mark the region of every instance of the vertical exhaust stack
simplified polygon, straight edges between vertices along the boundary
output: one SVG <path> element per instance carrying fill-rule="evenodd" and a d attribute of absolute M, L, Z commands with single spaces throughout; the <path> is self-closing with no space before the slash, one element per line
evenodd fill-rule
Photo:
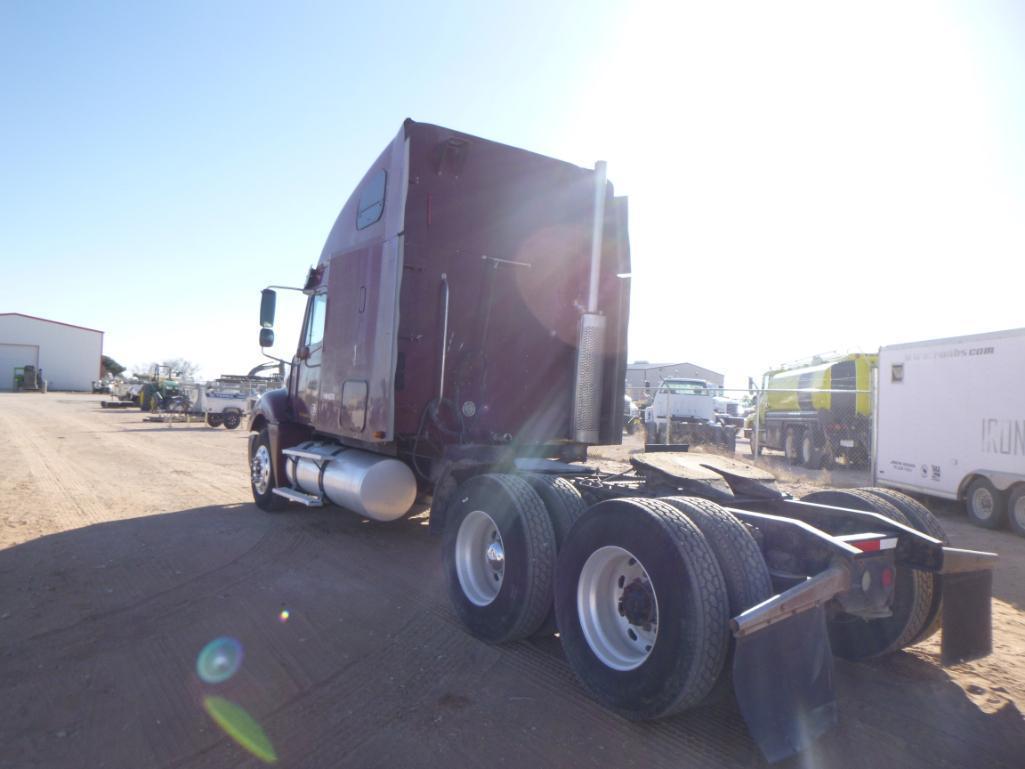
<path fill-rule="evenodd" d="M 578 331 L 578 342 L 574 392 L 572 430 L 575 441 L 586 444 L 596 444 L 599 440 L 605 344 L 606 318 L 598 312 L 598 300 L 602 251 L 606 192 L 606 165 L 604 161 L 598 161 L 595 166 L 594 207 L 588 301 L 586 311 L 581 315 Z"/>

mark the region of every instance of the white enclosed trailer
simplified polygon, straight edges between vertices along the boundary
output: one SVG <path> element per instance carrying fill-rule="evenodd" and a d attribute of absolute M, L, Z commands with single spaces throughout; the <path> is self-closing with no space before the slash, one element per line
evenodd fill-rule
<path fill-rule="evenodd" d="M 880 485 L 951 499 L 963 499 L 972 521 L 989 528 L 998 528 L 1009 518 L 1013 530 L 1025 537 L 1025 328 L 977 335 L 888 346 L 880 349 L 876 441 L 875 482 Z"/>

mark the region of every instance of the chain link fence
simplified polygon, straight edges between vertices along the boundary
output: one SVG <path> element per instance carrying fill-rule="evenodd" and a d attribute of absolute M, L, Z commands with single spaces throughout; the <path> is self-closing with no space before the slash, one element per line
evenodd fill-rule
<path fill-rule="evenodd" d="M 763 463 L 770 468 L 803 468 L 806 472 L 845 469 L 870 472 L 874 452 L 873 419 L 875 396 L 872 388 L 863 389 L 798 387 L 794 388 L 734 389 L 684 380 L 668 381 L 647 387 L 627 387 L 624 408 L 624 425 L 627 435 L 641 435 L 646 444 L 664 445 L 685 443 L 699 450 L 711 449 L 736 454 L 738 459 Z"/>

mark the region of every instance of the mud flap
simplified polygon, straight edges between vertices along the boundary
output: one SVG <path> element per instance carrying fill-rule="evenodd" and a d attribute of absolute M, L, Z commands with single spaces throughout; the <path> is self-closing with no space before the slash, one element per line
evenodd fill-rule
<path fill-rule="evenodd" d="M 733 664 L 734 689 L 740 709 L 750 732 L 767 760 L 774 763 L 802 751 L 836 724 L 837 718 L 833 677 L 834 661 L 828 638 L 824 609 L 819 605 L 768 626 L 737 640 Z"/>
<path fill-rule="evenodd" d="M 942 575 L 943 595 L 942 622 L 941 662 L 944 666 L 980 658 L 992 652 L 992 618 L 991 614 L 992 570 L 985 570 L 946 574 Z"/>

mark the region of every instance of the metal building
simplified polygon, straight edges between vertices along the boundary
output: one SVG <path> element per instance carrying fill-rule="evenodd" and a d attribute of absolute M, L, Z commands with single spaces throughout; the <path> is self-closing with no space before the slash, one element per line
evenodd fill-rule
<path fill-rule="evenodd" d="M 42 378 L 48 382 L 50 389 L 80 391 L 91 391 L 93 381 L 99 378 L 103 345 L 103 331 L 17 313 L 0 313 L 0 392 L 13 390 L 15 369 L 29 365 L 42 369 Z"/>
<path fill-rule="evenodd" d="M 714 371 L 688 362 L 674 363 L 651 363 L 647 361 L 636 361 L 627 365 L 626 378 L 627 394 L 636 397 L 648 389 L 656 388 L 663 378 L 675 377 L 701 379 L 722 387 L 724 382 L 724 375 Z"/>

